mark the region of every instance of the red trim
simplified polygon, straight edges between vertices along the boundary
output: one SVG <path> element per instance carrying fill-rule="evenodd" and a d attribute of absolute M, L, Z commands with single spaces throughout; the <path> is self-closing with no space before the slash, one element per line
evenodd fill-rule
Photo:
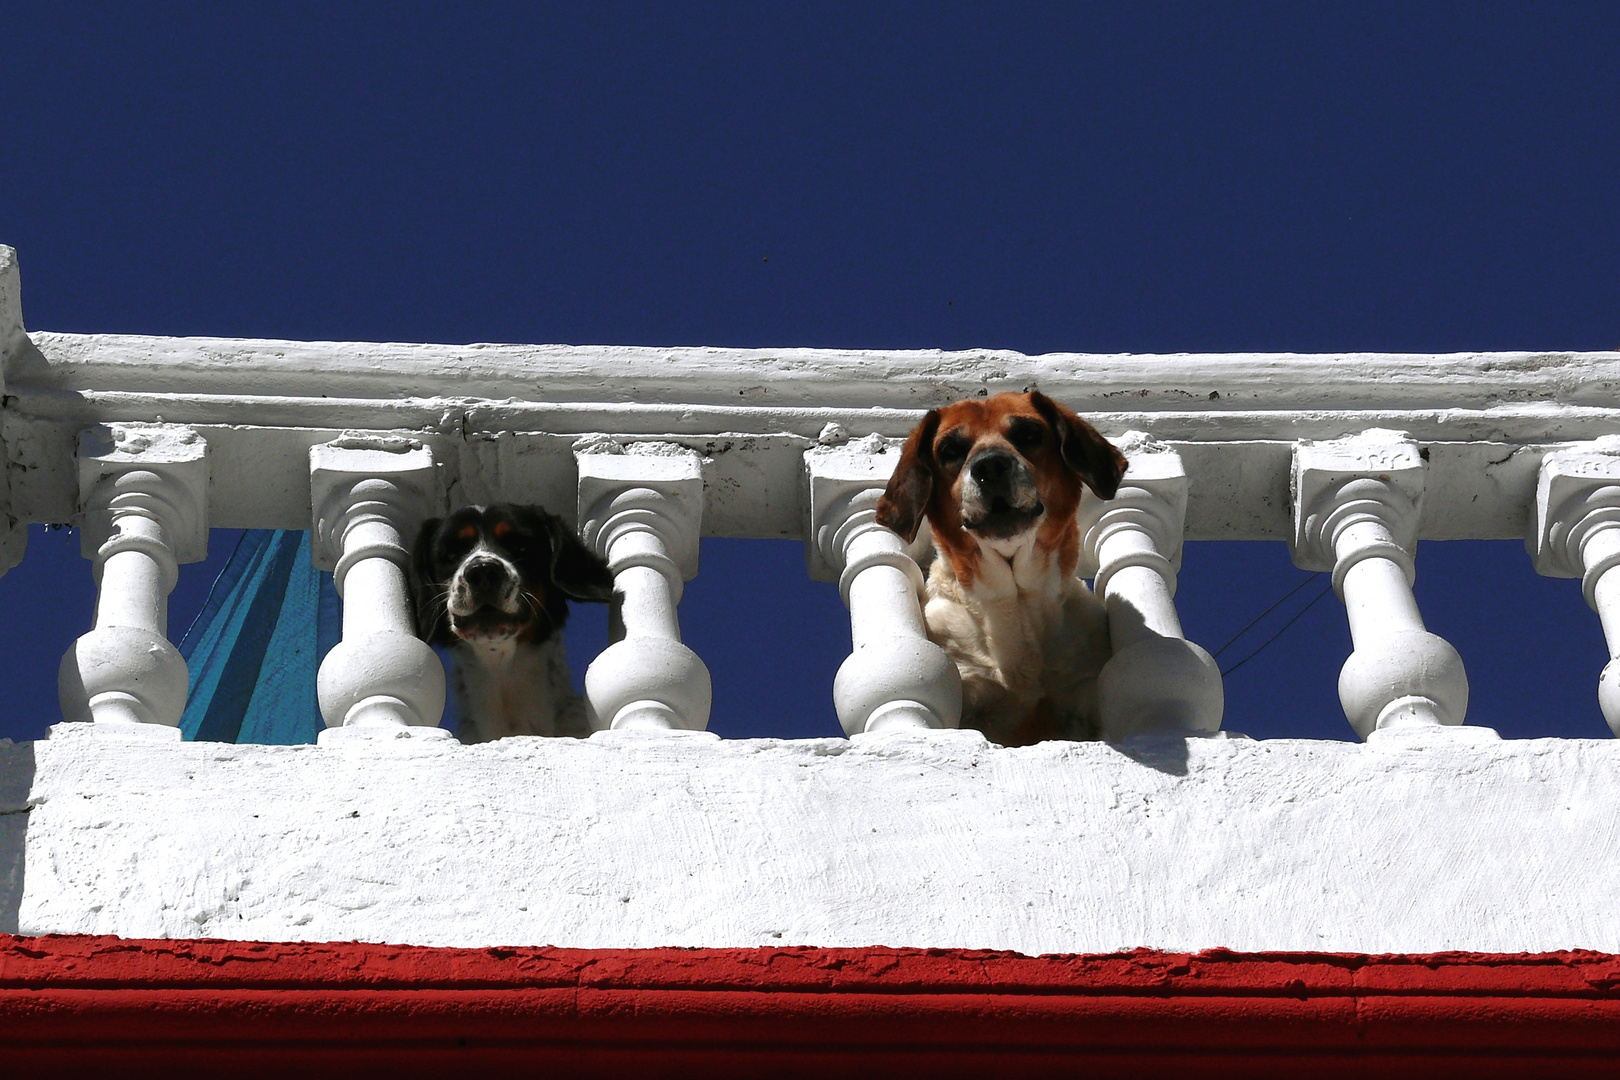
<path fill-rule="evenodd" d="M 1170 1065 L 1181 1075 L 1259 1074 L 1366 1075 L 1373 1066 L 1437 1076 L 1456 1068 L 1473 1076 L 1522 1074 L 1531 1061 L 1566 1072 L 1612 1074 L 1620 1051 L 1620 957 L 1602 954 L 1384 956 L 1139 952 L 1108 956 L 1045 956 L 951 950 L 789 948 L 713 950 L 442 949 L 350 943 L 285 944 L 0 936 L 0 1061 L 16 1066 L 166 1076 L 228 1068 L 234 1076 L 304 1070 L 432 1076 L 452 1069 L 553 1067 L 583 1073 L 841 1076 L 862 1073 L 1031 1076 L 1086 1067 L 1091 1075 L 1140 1075 Z"/>

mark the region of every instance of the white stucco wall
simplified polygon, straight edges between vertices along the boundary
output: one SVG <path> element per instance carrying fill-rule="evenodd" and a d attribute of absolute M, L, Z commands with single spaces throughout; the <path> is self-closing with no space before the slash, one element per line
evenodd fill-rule
<path fill-rule="evenodd" d="M 788 945 L 990 947 L 1033 953 L 1106 951 L 1134 947 L 1383 951 L 1620 949 L 1620 742 L 1545 740 L 1396 748 L 1315 741 L 1177 740 L 1129 751 L 1105 744 L 1052 744 L 1013 750 L 989 747 L 969 732 L 908 739 L 745 741 L 612 735 L 587 741 L 520 739 L 468 748 L 443 741 L 286 748 L 95 738 L 61 727 L 49 742 L 0 746 L 0 930 L 285 940 L 353 939 L 445 945 L 547 944 L 589 947 Z"/>

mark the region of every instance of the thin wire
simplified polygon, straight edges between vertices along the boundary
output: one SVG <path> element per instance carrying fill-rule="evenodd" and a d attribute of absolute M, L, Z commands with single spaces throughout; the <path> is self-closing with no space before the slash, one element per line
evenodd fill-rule
<path fill-rule="evenodd" d="M 1248 623 L 1212 654 L 1217 658 L 1234 644 L 1246 633 L 1273 611 L 1320 576 L 1320 572 L 1316 572 L 1307 577 Z"/>
<path fill-rule="evenodd" d="M 182 637 L 178 647 L 184 655 L 187 643 L 197 629 L 198 625 L 226 574 L 236 559 L 249 529 L 238 530 L 238 536 L 230 554 L 211 584 L 203 603 Z"/>
<path fill-rule="evenodd" d="M 1295 622 L 1328 593 L 1333 590 L 1331 579 L 1325 587 L 1303 607 L 1290 618 L 1269 638 L 1256 649 L 1222 673 L 1223 677 L 1228 676 L 1252 659 L 1272 643 Z"/>

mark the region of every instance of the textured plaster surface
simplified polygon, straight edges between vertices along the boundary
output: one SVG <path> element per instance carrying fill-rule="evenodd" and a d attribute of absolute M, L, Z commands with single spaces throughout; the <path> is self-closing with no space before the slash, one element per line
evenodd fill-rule
<path fill-rule="evenodd" d="M 538 502 L 571 518 L 577 491 L 576 437 L 678 444 L 702 457 L 705 535 L 803 538 L 806 449 L 869 436 L 904 437 L 927 408 L 962 398 L 1038 387 L 1086 415 L 1112 438 L 1140 431 L 1180 454 L 1189 478 L 1186 539 L 1285 539 L 1291 534 L 1289 474 L 1295 440 L 1329 440 L 1375 427 L 1407 432 L 1427 460 L 1427 496 L 1418 534 L 1424 539 L 1523 538 L 1542 454 L 1620 431 L 1620 353 L 1025 355 L 1003 352 L 678 348 L 541 345 L 429 345 L 22 333 L 19 279 L 0 251 L 0 349 L 6 395 L 0 430 L 10 464 L 11 516 L 19 521 L 78 521 L 72 454 L 77 432 L 86 424 L 154 420 L 193 425 L 208 441 L 212 473 L 210 520 L 217 527 L 309 527 L 308 450 L 348 429 L 405 432 L 433 447 L 452 505 L 500 500 Z"/>
<path fill-rule="evenodd" d="M 551 945 L 568 947 L 909 946 L 1090 953 L 1132 948 L 1381 952 L 1619 950 L 1620 742 L 1542 740 L 1411 747 L 1306 741 L 1176 740 L 1130 747 L 1052 743 L 1024 749 L 991 748 L 971 733 L 845 740 L 735 741 L 618 734 L 586 741 L 517 739 L 476 746 L 407 740 L 325 747 L 266 747 L 121 739 L 61 725 L 47 742 L 0 746 L 0 852 L 0 931 L 280 940 L 357 940 L 456 946 Z"/>

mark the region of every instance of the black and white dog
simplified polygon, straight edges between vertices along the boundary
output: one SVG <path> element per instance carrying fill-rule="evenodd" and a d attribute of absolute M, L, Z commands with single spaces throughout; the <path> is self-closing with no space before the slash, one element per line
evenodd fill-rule
<path fill-rule="evenodd" d="M 588 735 L 583 701 L 572 692 L 560 632 L 568 614 L 568 599 L 610 602 L 615 583 L 605 561 L 587 548 L 561 519 L 538 507 L 496 504 L 462 509 L 445 518 L 425 522 L 413 552 L 415 597 L 420 633 L 428 643 L 450 647 L 454 663 L 454 687 L 461 715 L 458 737 L 462 742 L 481 742 L 513 735 Z"/>

